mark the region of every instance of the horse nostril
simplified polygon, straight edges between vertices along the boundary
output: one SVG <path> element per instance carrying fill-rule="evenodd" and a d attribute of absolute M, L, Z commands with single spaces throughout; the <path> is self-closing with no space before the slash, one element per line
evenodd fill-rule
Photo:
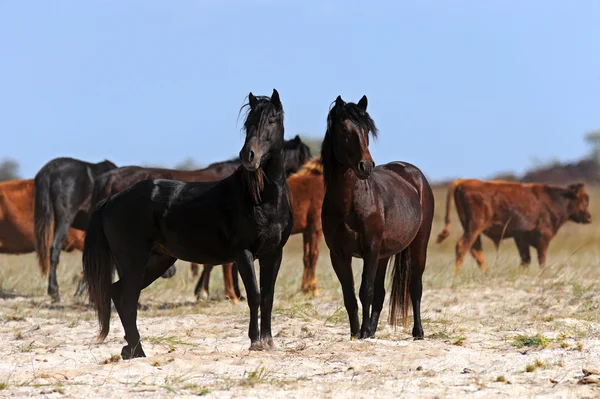
<path fill-rule="evenodd" d="M 252 162 L 254 159 L 255 154 L 254 153 L 252 150 L 249 150 L 249 153 L 248 158 L 249 162 Z"/>
<path fill-rule="evenodd" d="M 358 167 L 359 171 L 364 172 L 365 172 L 365 165 L 364 161 L 360 161 Z"/>

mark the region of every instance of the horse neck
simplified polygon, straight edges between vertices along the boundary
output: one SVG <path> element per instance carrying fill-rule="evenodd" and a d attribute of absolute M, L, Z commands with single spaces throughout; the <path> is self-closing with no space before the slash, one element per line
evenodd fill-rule
<path fill-rule="evenodd" d="M 253 197 L 256 204 L 274 201 L 278 201 L 281 194 L 281 188 L 287 185 L 284 168 L 284 160 L 283 151 L 272 153 L 268 161 L 257 171 L 251 172 L 244 170 L 245 174 L 245 178 L 248 184 L 250 191 L 250 195 Z M 260 185 L 260 192 L 255 192 L 256 184 Z"/>
<path fill-rule="evenodd" d="M 330 163 L 326 168 L 324 164 L 325 192 L 324 201 L 334 206 L 343 213 L 347 213 L 350 209 L 354 194 L 354 188 L 359 181 L 355 173 L 348 167 L 346 167 L 339 163 L 333 158 Z"/>

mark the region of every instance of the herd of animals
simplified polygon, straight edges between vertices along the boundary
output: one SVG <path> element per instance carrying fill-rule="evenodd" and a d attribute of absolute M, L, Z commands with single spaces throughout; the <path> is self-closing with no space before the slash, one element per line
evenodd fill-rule
<path fill-rule="evenodd" d="M 304 245 L 302 289 L 306 294 L 318 294 L 315 272 L 322 237 L 329 249 L 331 263 L 341 285 L 352 337 L 365 338 L 374 337 L 384 301 L 387 265 L 392 267 L 389 324 L 406 323 L 411 305 L 414 318 L 413 339 L 424 338 L 420 315 L 422 283 L 434 213 L 434 195 L 425 175 L 414 165 L 398 161 L 376 166 L 369 152 L 370 137 L 377 137 L 378 129 L 367 111 L 366 95 L 356 103 L 344 101 L 339 95 L 330 107 L 320 156 L 314 156 L 298 136 L 284 141 L 284 110 L 277 90 L 270 96 L 248 96 L 244 126 L 246 137 L 238 158 L 214 164 L 200 170 L 188 171 L 131 166 L 119 167 L 109 161 L 91 163 L 71 158 L 55 158 L 43 166 L 33 179 L 0 182 L 0 252 L 17 254 L 36 251 L 42 274 L 48 276 L 48 294 L 54 302 L 61 301 L 56 273 L 61 251 L 83 250 L 83 272 L 75 295 L 86 293 L 99 318 L 101 342 L 108 335 L 112 301 L 123 325 L 127 344 L 120 354 L 125 359 L 145 356 L 136 323 L 140 291 L 160 277 L 168 278 L 175 274 L 175 260 L 190 261 L 193 274 L 199 275 L 199 264 L 204 265 L 194 292 L 200 298 L 207 297 L 211 268 L 222 264 L 227 296 L 236 303 L 241 299 L 237 275 L 243 280 L 250 312 L 249 335 L 252 349 L 272 349 L 271 316 L 275 285 L 286 242 L 291 234 L 302 233 Z M 531 262 L 530 247 L 536 249 L 540 266 L 544 265 L 550 241 L 565 222 L 590 223 L 589 198 L 583 183 L 565 187 L 499 181 L 455 180 L 448 189 L 444 230 L 437 237 L 438 244 L 449 235 L 451 202 L 455 205 L 464 232 L 456 245 L 455 274 L 469 251 L 482 270 L 486 270 L 480 235 L 487 235 L 497 246 L 503 238 L 513 238 L 524 266 Z M 351 263 L 353 256 L 364 260 L 359 296 L 362 306 L 362 320 L 360 324 Z M 260 282 L 256 277 L 254 261 L 259 260 Z M 112 283 L 115 270 L 119 279 Z"/>

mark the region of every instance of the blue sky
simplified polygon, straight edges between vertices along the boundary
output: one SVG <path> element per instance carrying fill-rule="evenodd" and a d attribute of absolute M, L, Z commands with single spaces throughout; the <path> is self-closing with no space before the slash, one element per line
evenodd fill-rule
<path fill-rule="evenodd" d="M 190 156 L 202 165 L 236 156 L 243 143 L 238 111 L 248 93 L 269 95 L 274 87 L 279 90 L 286 114 L 286 137 L 299 133 L 323 137 L 328 106 L 339 93 L 346 101 L 356 101 L 365 93 L 369 99 L 369 111 L 380 129 L 380 139 L 370 145 L 377 164 L 401 159 L 418 165 L 432 180 L 450 177 L 488 177 L 499 171 L 521 172 L 533 165 L 533 159 L 575 160 L 589 151 L 582 137 L 587 131 L 600 128 L 600 1 L 445 0 L 360 2 L 342 0 L 262 1 L 0 1 L 0 156 L 19 160 L 23 177 L 32 177 L 45 162 L 57 156 L 70 156 L 95 162 L 107 158 L 121 166 L 144 163 L 172 166 Z"/>

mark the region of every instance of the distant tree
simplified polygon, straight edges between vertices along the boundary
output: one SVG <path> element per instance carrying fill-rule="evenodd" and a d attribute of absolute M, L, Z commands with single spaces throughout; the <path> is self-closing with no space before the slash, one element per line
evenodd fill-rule
<path fill-rule="evenodd" d="M 305 143 L 310 149 L 313 156 L 319 155 L 321 151 L 321 147 L 322 139 L 314 137 L 309 136 L 304 134 L 299 134 L 300 137 L 303 143 Z"/>
<path fill-rule="evenodd" d="M 19 179 L 20 177 L 18 172 L 19 170 L 19 163 L 14 160 L 6 158 L 0 162 L 0 181 L 5 181 Z"/>
<path fill-rule="evenodd" d="M 600 164 L 600 130 L 593 130 L 595 131 L 588 132 L 585 136 L 585 140 L 591 147 L 590 158 L 594 160 Z"/>

